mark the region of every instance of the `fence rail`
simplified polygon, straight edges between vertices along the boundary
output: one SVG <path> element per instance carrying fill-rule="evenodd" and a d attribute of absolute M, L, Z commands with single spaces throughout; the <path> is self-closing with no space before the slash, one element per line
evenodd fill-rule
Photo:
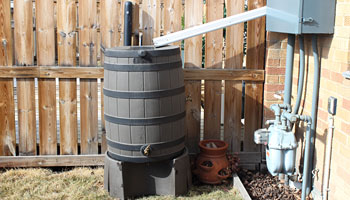
<path fill-rule="evenodd" d="M 3 0 L 0 4 L 0 90 L 0 167 L 26 166 L 19 160 L 24 159 L 28 166 L 45 166 L 44 162 L 59 166 L 59 162 L 67 163 L 70 158 L 77 165 L 102 161 L 100 157 L 93 157 L 106 151 L 106 146 L 104 122 L 103 86 L 103 55 L 100 50 L 101 45 L 107 48 L 121 45 L 123 37 L 123 7 L 125 0 L 38 0 L 34 1 L 20 0 L 13 1 Z M 229 152 L 240 152 L 240 155 L 259 155 L 260 149 L 252 140 L 254 130 L 260 128 L 262 119 L 262 105 L 264 73 L 265 37 L 265 22 L 263 18 L 248 22 L 246 34 L 243 23 L 201 36 L 197 36 L 174 44 L 182 47 L 184 64 L 186 99 L 186 145 L 191 153 L 198 153 L 198 141 L 203 138 L 220 138 L 229 143 Z M 152 43 L 152 38 L 156 37 L 231 15 L 244 12 L 246 6 L 251 9 L 264 6 L 265 0 L 251 0 L 245 6 L 244 0 L 208 0 L 204 1 L 192 0 L 130 0 L 134 3 L 132 45 L 148 45 Z M 244 42 L 245 34 L 247 43 L 246 68 L 243 67 L 244 59 Z M 244 110 L 244 125 L 242 122 L 242 110 Z M 244 92 L 242 81 L 246 84 Z M 246 96 L 242 100 L 242 92 Z"/>

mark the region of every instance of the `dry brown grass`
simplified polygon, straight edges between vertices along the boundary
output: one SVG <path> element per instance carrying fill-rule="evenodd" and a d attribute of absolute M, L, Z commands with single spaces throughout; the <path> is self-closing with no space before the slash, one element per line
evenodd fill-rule
<path fill-rule="evenodd" d="M 101 168 L 96 169 L 84 168 L 77 168 L 70 171 L 55 173 L 48 169 L 21 169 L 9 170 L 0 174 L 0 199 L 109 199 L 107 193 L 103 189 L 103 169 Z"/>
<path fill-rule="evenodd" d="M 0 173 L 0 199 L 72 199 L 112 199 L 103 188 L 103 168 L 98 168 L 94 169 L 88 168 L 76 168 L 70 171 L 58 172 L 53 172 L 52 170 L 39 168 L 33 169 L 13 169 L 1 172 Z M 204 186 L 193 187 L 186 196 L 174 198 L 170 196 L 153 196 L 141 198 L 144 200 L 150 200 L 191 199 L 198 199 L 237 200 L 241 199 L 238 194 L 237 190 L 233 189 L 229 186 L 214 186 L 216 187 L 202 185 Z"/>

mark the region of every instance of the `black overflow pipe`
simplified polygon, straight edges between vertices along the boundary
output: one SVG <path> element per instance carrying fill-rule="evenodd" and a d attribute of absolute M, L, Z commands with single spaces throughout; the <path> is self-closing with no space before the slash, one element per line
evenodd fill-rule
<path fill-rule="evenodd" d="M 132 2 L 128 1 L 125 2 L 124 11 L 124 46 L 131 46 L 131 42 L 132 28 Z"/>

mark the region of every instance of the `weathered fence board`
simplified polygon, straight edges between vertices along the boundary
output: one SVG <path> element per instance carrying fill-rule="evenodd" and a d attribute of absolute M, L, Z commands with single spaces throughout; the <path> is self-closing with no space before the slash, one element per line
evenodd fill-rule
<path fill-rule="evenodd" d="M 181 25 L 183 12 L 182 11 L 182 1 L 176 0 L 166 0 L 168 1 L 164 1 L 164 15 L 163 19 L 164 27 L 164 35 L 178 31 L 182 29 Z M 181 45 L 181 41 L 174 43 L 171 45 L 175 45 L 179 46 Z"/>
<path fill-rule="evenodd" d="M 186 80 L 185 83 L 186 107 L 186 118 L 185 123 L 186 145 L 188 148 L 190 153 L 198 153 L 198 144 L 200 140 L 200 129 L 201 107 L 201 80 L 191 81 Z M 202 62 L 202 36 L 195 36 L 197 37 L 190 38 L 184 41 L 184 68 L 195 69 L 201 68 Z M 189 28 L 198 25 L 202 24 L 203 16 L 203 2 L 194 0 L 185 0 L 185 28 Z M 185 75 L 186 78 L 186 72 Z"/>
<path fill-rule="evenodd" d="M 94 154 L 98 153 L 98 102 L 97 95 L 98 97 L 97 79 L 80 79 L 80 108 L 81 130 L 81 154 Z M 97 26 L 98 28 L 97 19 L 97 7 L 96 0 L 92 0 L 88 1 L 84 0 L 79 0 L 79 28 L 80 26 L 79 35 L 79 50 L 80 54 L 79 58 L 79 62 L 81 66 L 93 66 L 97 65 Z"/>
<path fill-rule="evenodd" d="M 11 78 L 0 79 L 0 117 L 0 156 L 6 156 L 15 155 L 16 142 L 15 127 L 15 106 L 14 102 L 13 79 Z M 0 2 L 0 36 L 1 40 L 0 53 L 0 64 L 2 65 L 11 66 L 13 63 L 13 53 L 12 49 L 13 43 L 11 29 L 11 23 L 10 0 L 5 0 Z"/>
<path fill-rule="evenodd" d="M 259 151 L 259 146 L 254 143 L 254 131 L 260 128 L 262 124 L 262 105 L 263 91 L 263 83 L 250 82 L 246 82 L 245 91 L 245 126 L 243 150 L 246 151 L 251 152 Z M 265 18 L 260 18 L 248 22 L 247 29 L 247 56 L 246 65 L 247 69 L 263 69 L 264 64 L 265 46 Z M 255 0 L 253 1 L 248 1 L 248 9 L 250 10 L 258 8 L 266 5 L 266 0 Z"/>
<path fill-rule="evenodd" d="M 40 145 L 39 149 L 40 155 L 57 155 L 57 142 L 56 97 L 56 84 L 55 79 L 48 79 L 38 79 L 39 87 L 39 121 L 40 119 L 39 128 Z M 36 31 L 37 41 L 37 65 L 55 65 L 55 37 L 54 26 L 55 28 L 54 19 L 54 5 L 53 1 L 42 0 L 38 0 L 35 2 L 36 14 L 36 25 L 37 33 Z"/>
<path fill-rule="evenodd" d="M 222 90 L 222 85 L 221 81 L 205 81 L 205 85 L 204 112 L 204 139 L 220 139 L 221 102 Z M 205 53 L 205 68 L 209 69 L 214 68 L 222 69 L 222 61 L 223 39 L 223 30 L 221 29 L 216 31 L 210 32 L 206 34 Z M 213 21 L 219 19 L 223 18 L 224 0 L 207 0 L 206 3 L 207 13 L 206 11 L 207 22 Z"/>
<path fill-rule="evenodd" d="M 225 101 L 224 109 L 225 107 L 224 116 L 224 139 L 229 145 L 229 149 L 233 152 L 237 152 L 241 150 L 241 122 L 242 100 L 242 81 L 225 81 Z M 242 23 L 226 28 L 226 40 L 225 69 L 241 69 L 243 66 L 243 42 L 244 24 Z M 244 1 L 240 0 L 228 0 L 226 10 L 228 16 L 244 12 Z"/>
<path fill-rule="evenodd" d="M 88 78 L 92 79 L 96 78 L 103 78 L 104 74 L 104 69 L 101 67 L 83 67 L 51 66 L 39 66 L 17 67 L 19 66 L 8 67 L 0 66 L 0 78 L 66 78 Z M 243 80 L 260 82 L 264 82 L 264 70 L 252 69 L 210 69 L 184 68 L 184 77 L 186 81 L 201 80 L 229 80 L 234 81 Z"/>
<path fill-rule="evenodd" d="M 120 44 L 120 38 L 121 36 L 119 31 L 118 30 L 118 26 L 121 19 L 119 14 L 121 4 L 116 1 L 112 0 L 102 0 L 101 3 L 101 44 L 106 48 L 108 48 L 121 45 Z M 102 141 L 101 152 L 103 153 L 105 152 L 107 148 L 106 139 L 106 134 L 104 116 L 104 110 L 103 87 L 104 83 L 102 78 L 101 83 L 101 117 Z M 103 63 L 104 59 L 103 54 L 102 56 L 101 63 Z"/>
<path fill-rule="evenodd" d="M 36 120 L 35 113 L 36 109 L 35 104 L 35 89 L 34 80 L 30 78 L 26 78 L 22 79 L 17 79 L 17 91 L 18 105 L 19 137 L 19 155 L 36 155 Z M 15 45 L 15 60 L 17 65 L 34 65 L 34 47 L 33 18 L 33 6 L 32 1 L 20 0 L 16 0 L 14 3 L 14 20 L 15 26 L 14 39 Z"/>
<path fill-rule="evenodd" d="M 142 45 L 151 45 L 152 43 L 152 38 L 155 37 L 159 37 L 160 35 L 161 21 L 161 17 L 160 0 L 143 0 L 141 6 L 141 12 L 142 19 L 141 24 L 142 30 L 141 28 L 142 34 L 142 41 L 143 41 Z"/>
<path fill-rule="evenodd" d="M 61 78 L 63 79 L 59 79 L 59 88 L 60 130 L 60 154 L 65 155 L 78 154 L 78 144 L 77 99 L 77 84 L 75 79 Z M 59 65 L 68 66 L 76 66 L 76 39 L 77 35 L 75 31 L 75 28 L 77 20 L 77 9 L 75 0 L 57 0 L 57 20 L 58 62 Z"/>

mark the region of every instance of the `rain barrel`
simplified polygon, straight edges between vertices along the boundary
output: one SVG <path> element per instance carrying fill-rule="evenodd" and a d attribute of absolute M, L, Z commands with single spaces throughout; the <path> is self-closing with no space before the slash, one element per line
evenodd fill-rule
<path fill-rule="evenodd" d="M 105 55 L 104 64 L 104 86 L 103 90 L 104 98 L 104 113 L 107 138 L 107 155 L 112 159 L 129 162 L 139 163 L 152 162 L 172 159 L 183 154 L 185 146 L 184 141 L 185 96 L 184 79 L 179 46 L 167 46 L 159 48 L 152 46 L 135 46 L 129 47 L 125 46 L 123 47 L 117 47 L 103 50 Z"/>

